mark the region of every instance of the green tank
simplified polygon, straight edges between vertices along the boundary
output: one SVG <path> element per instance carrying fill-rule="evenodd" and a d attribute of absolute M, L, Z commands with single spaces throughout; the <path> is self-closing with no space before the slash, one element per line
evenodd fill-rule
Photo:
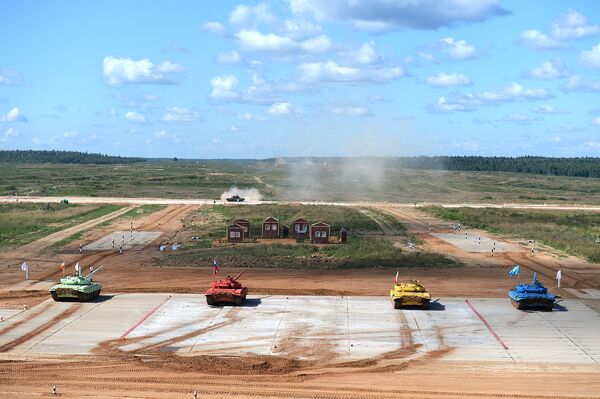
<path fill-rule="evenodd" d="M 89 301 L 97 298 L 100 294 L 102 286 L 101 284 L 92 280 L 93 275 L 103 267 L 100 267 L 84 277 L 75 275 L 76 276 L 68 276 L 61 279 L 59 284 L 52 286 L 49 291 L 52 297 L 56 301 Z"/>

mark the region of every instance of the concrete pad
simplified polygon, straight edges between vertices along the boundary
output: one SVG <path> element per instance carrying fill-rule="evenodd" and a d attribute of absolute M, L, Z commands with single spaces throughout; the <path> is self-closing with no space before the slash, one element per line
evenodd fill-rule
<path fill-rule="evenodd" d="M 12 309 L 0 308 L 0 318 L 4 321 L 5 321 L 10 318 L 13 317 L 21 312 L 23 312 L 23 309 Z M 0 324 L 0 331 L 4 326 L 1 321 Z"/>
<path fill-rule="evenodd" d="M 457 232 L 457 234 L 431 233 L 432 236 L 441 239 L 454 246 L 464 251 L 473 253 L 490 252 L 490 254 L 495 242 L 495 252 L 516 252 L 520 249 L 511 244 L 497 240 L 483 234 L 476 232 L 472 232 L 470 231 L 467 236 L 464 232 Z"/>
<path fill-rule="evenodd" d="M 132 249 L 136 250 L 140 250 L 147 246 L 160 236 L 162 235 L 162 232 L 154 231 L 116 231 L 106 236 L 105 236 L 98 240 L 83 247 L 83 251 L 106 250 L 114 249 L 118 250 L 122 242 L 123 244 L 123 249 L 128 250 Z M 114 242 L 114 248 L 113 245 L 113 240 Z"/>
<path fill-rule="evenodd" d="M 185 294 L 168 296 L 164 294 L 122 294 L 96 302 L 80 304 L 46 302 L 27 311 L 38 316 L 27 319 L 22 313 L 1 324 L 1 328 L 21 320 L 20 324 L 5 334 L 0 331 L 0 346 L 28 333 L 74 306 L 76 311 L 52 324 L 51 328 L 8 350 L 15 352 L 40 353 L 88 354 L 101 342 L 121 337 L 125 331 L 130 331 L 121 349 L 129 351 L 137 350 L 166 351 L 181 353 L 230 355 L 249 354 L 279 355 L 310 359 L 352 360 L 386 356 L 419 357 L 427 354 L 453 360 L 524 362 L 600 363 L 600 315 L 578 300 L 561 301 L 562 309 L 551 312 L 517 311 L 506 298 L 490 299 L 470 299 L 470 303 L 489 324 L 489 328 L 461 298 L 442 299 L 428 311 L 412 309 L 395 310 L 389 300 L 383 297 L 252 296 L 243 307 L 209 307 L 203 295 Z M 490 329 L 496 333 L 507 349 L 495 338 Z"/>

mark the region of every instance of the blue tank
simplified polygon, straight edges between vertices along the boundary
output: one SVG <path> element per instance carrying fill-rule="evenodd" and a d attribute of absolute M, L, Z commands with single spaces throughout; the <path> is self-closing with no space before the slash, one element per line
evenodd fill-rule
<path fill-rule="evenodd" d="M 556 301 L 559 297 L 548 292 L 547 288 L 545 288 L 541 282 L 537 280 L 537 274 L 534 273 L 532 284 L 519 284 L 508 293 L 512 303 L 518 310 L 531 309 L 538 309 L 546 311 L 551 311 Z"/>

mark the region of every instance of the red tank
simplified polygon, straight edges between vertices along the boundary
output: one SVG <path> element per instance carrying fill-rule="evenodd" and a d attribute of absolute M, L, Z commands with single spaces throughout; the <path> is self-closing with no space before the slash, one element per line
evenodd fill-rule
<path fill-rule="evenodd" d="M 235 277 L 228 276 L 226 279 L 214 281 L 212 282 L 210 287 L 206 292 L 207 305 L 225 304 L 230 303 L 236 305 L 242 305 L 245 300 L 248 291 L 247 287 L 242 286 L 237 280 L 245 272 L 243 271 Z"/>

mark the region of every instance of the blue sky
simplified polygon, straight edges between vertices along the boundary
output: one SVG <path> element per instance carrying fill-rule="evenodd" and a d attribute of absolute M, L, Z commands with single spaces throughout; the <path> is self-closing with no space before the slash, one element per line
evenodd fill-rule
<path fill-rule="evenodd" d="M 593 1 L 393 0 L 302 0 L 254 2 L 143 1 L 4 1 L 0 5 L 0 149 L 62 149 L 153 157 L 220 158 L 258 158 L 278 156 L 429 155 L 509 155 L 600 156 L 600 3 Z"/>

